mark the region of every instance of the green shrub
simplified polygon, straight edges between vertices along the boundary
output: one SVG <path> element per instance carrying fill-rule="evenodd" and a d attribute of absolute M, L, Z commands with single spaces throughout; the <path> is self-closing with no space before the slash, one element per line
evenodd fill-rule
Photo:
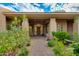
<path fill-rule="evenodd" d="M 54 46 L 53 50 L 55 54 L 56 55 L 60 56 L 63 55 L 64 52 L 63 51 L 65 47 L 63 43 L 60 41 Z"/>
<path fill-rule="evenodd" d="M 58 38 L 54 37 L 53 39 L 48 41 L 48 46 L 51 47 L 52 47 L 57 44 L 58 40 Z"/>
<path fill-rule="evenodd" d="M 79 55 L 79 43 L 73 43 L 72 47 L 75 48 L 73 50 L 75 55 L 76 54 L 78 57 Z"/>
<path fill-rule="evenodd" d="M 79 56 L 79 37 L 78 33 L 74 33 L 74 38 L 72 44 L 70 45 L 74 48 L 73 51 L 75 55 Z"/>
<path fill-rule="evenodd" d="M 70 34 L 66 32 L 54 32 L 56 33 L 51 33 L 58 38 L 60 40 L 70 39 Z"/>
<path fill-rule="evenodd" d="M 70 42 L 69 38 L 70 39 L 70 36 L 69 33 L 66 32 L 54 32 L 52 33 L 55 37 L 54 39 L 56 39 L 57 40 L 56 43 L 55 43 L 55 41 L 53 40 L 52 44 L 53 43 L 53 51 L 55 53 L 55 55 L 57 55 L 57 56 L 73 56 L 76 55 L 74 54 L 74 48 L 69 45 L 67 46 L 64 44 L 67 43 L 67 41 Z M 57 38 L 57 39 L 56 38 Z M 55 43 L 55 44 L 54 43 Z"/>
<path fill-rule="evenodd" d="M 28 50 L 25 48 L 21 48 L 19 51 L 18 55 L 21 56 L 27 56 L 28 54 Z"/>
<path fill-rule="evenodd" d="M 61 56 L 75 56 L 74 51 L 73 53 L 73 48 L 68 48 L 68 47 L 64 49 L 61 53 L 63 52 L 63 55 Z"/>
<path fill-rule="evenodd" d="M 54 40 L 50 40 L 49 42 L 48 40 L 48 45 L 49 47 L 53 47 L 55 44 Z"/>
<path fill-rule="evenodd" d="M 52 35 L 55 36 L 55 33 L 57 32 L 52 32 Z"/>
<path fill-rule="evenodd" d="M 58 43 L 54 46 L 53 50 L 55 54 L 55 55 L 60 56 L 74 56 L 75 55 L 73 51 L 73 48 L 69 46 L 70 47 L 66 47 L 62 42 L 63 41 L 58 41 Z"/>
<path fill-rule="evenodd" d="M 79 43 L 79 34 L 78 33 L 74 33 L 73 38 L 73 42 L 78 43 Z"/>
<path fill-rule="evenodd" d="M 0 32 L 0 55 L 6 55 L 6 54 L 10 55 L 9 52 L 12 53 L 14 52 L 15 53 L 18 48 L 21 51 L 23 50 L 24 52 L 23 53 L 25 52 L 28 52 L 24 50 L 25 49 L 24 47 L 26 47 L 26 46 L 29 43 L 29 34 L 28 35 L 26 30 L 24 30 L 19 27 L 20 26 L 22 21 L 23 21 L 26 17 L 24 15 L 23 17 L 20 17 L 18 16 L 18 17 L 14 17 L 12 18 L 13 21 L 9 24 L 9 30 L 6 31 L 6 32 Z M 18 19 L 17 19 L 18 18 Z M 24 19 L 23 18 L 24 18 Z M 18 25 L 19 25 L 19 26 Z M 21 49 L 21 50 L 20 49 Z"/>
<path fill-rule="evenodd" d="M 75 56 L 73 49 L 73 47 L 69 47 L 71 46 L 67 47 L 64 47 L 66 48 L 62 51 L 64 52 L 63 56 Z"/>
<path fill-rule="evenodd" d="M 26 32 L 20 29 L 17 30 L 13 31 L 10 30 L 6 32 L 1 32 L 0 35 L 0 55 L 4 55 L 9 52 L 12 51 L 14 51 L 14 54 L 17 49 L 18 47 L 19 49 L 27 45 L 29 39 L 27 37 Z"/>

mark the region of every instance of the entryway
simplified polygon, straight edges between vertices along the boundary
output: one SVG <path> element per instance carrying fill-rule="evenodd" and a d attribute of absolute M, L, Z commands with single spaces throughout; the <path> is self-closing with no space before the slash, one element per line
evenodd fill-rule
<path fill-rule="evenodd" d="M 45 36 L 49 30 L 48 31 L 49 24 L 48 26 L 49 22 L 49 19 L 29 19 L 29 28 L 30 36 Z"/>
<path fill-rule="evenodd" d="M 38 36 L 36 37 L 32 37 L 31 42 L 31 46 L 29 46 L 29 55 L 32 56 L 53 56 L 54 55 L 52 51 L 52 49 L 50 49 L 47 45 L 46 37 Z"/>
<path fill-rule="evenodd" d="M 40 36 L 41 34 L 40 35 L 41 31 L 40 28 L 42 28 L 38 26 L 37 29 L 37 35 Z"/>

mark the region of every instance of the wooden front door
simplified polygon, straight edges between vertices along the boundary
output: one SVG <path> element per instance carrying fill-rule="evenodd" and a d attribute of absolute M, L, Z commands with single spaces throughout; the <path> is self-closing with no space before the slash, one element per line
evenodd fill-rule
<path fill-rule="evenodd" d="M 41 31 L 41 29 L 40 31 L 41 27 L 37 27 L 37 35 L 40 35 Z"/>

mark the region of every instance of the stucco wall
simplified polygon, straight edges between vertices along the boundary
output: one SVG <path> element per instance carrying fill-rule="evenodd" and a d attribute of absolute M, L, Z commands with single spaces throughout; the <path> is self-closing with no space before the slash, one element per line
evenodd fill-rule
<path fill-rule="evenodd" d="M 49 25 L 48 29 L 49 28 L 48 30 L 50 35 L 52 35 L 52 32 L 56 32 L 57 31 L 57 27 L 56 18 L 50 18 Z"/>
<path fill-rule="evenodd" d="M 5 14 L 4 16 L 1 12 L 0 15 L 0 31 L 6 31 L 6 19 Z"/>
<path fill-rule="evenodd" d="M 61 21 L 61 19 L 57 19 L 56 21 L 58 26 L 59 25 L 61 28 L 62 26 L 62 30 L 66 32 L 67 32 L 67 20 L 62 19 Z"/>
<path fill-rule="evenodd" d="M 74 33 L 76 32 L 79 33 L 79 17 L 78 16 L 74 18 L 73 30 L 73 34 Z"/>

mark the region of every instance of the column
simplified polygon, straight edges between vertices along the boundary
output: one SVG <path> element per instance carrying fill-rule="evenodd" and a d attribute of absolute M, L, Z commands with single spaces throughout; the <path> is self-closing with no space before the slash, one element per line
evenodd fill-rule
<path fill-rule="evenodd" d="M 34 35 L 37 35 L 37 28 L 35 24 L 34 27 Z"/>
<path fill-rule="evenodd" d="M 32 36 L 34 36 L 34 23 L 32 26 Z"/>
<path fill-rule="evenodd" d="M 0 31 L 6 31 L 6 19 L 5 14 L 4 16 L 1 12 L 0 15 Z"/>
<path fill-rule="evenodd" d="M 30 36 L 29 33 L 29 25 L 28 18 L 26 18 L 26 15 L 23 15 L 23 17 L 22 28 L 24 30 L 26 30 L 26 32 L 28 39 L 30 39 L 29 36 Z"/>
<path fill-rule="evenodd" d="M 41 29 L 40 27 L 41 33 L 40 33 L 42 36 L 43 32 L 43 25 L 40 25 Z"/>
<path fill-rule="evenodd" d="M 74 18 L 73 29 L 73 33 L 78 33 L 79 35 L 79 16 L 77 16 Z"/>
<path fill-rule="evenodd" d="M 56 32 L 57 31 L 57 27 L 56 20 L 55 18 L 50 18 L 49 27 L 49 34 L 52 35 L 52 32 Z"/>
<path fill-rule="evenodd" d="M 23 17 L 22 28 L 23 29 L 24 29 L 29 32 L 29 25 L 28 18 L 26 18 L 25 14 Z"/>
<path fill-rule="evenodd" d="M 46 25 L 43 25 L 43 34 L 46 35 L 47 34 L 46 32 L 47 28 L 46 30 Z"/>

